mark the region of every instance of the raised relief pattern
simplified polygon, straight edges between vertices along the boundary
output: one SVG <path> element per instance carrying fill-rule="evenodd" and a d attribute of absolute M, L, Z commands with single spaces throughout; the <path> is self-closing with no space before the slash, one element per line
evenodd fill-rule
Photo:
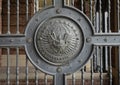
<path fill-rule="evenodd" d="M 80 50 L 82 47 L 83 42 L 82 37 L 82 33 L 80 29 L 76 23 L 75 24 L 72 20 L 65 18 L 61 18 L 62 17 L 58 18 L 53 18 L 49 19 L 46 23 L 45 21 L 41 26 L 40 25 L 36 33 L 36 47 L 38 52 L 43 59 L 49 63 L 56 65 L 62 65 L 69 62 L 70 61 L 79 54 Z"/>

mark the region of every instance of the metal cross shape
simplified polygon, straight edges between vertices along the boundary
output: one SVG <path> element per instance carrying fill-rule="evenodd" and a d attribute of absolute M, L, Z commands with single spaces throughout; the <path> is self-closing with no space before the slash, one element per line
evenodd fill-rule
<path fill-rule="evenodd" d="M 29 22 L 26 28 L 25 34 L 24 35 L 16 34 L 1 34 L 0 37 L 0 47 L 15 47 L 24 46 L 28 57 L 33 64 L 34 65 L 40 70 L 49 74 L 54 75 L 54 84 L 57 85 L 64 85 L 65 83 L 65 75 L 70 74 L 76 71 L 80 68 L 84 66 L 87 61 L 89 60 L 94 48 L 94 46 L 119 46 L 120 44 L 120 34 L 118 33 L 95 33 L 94 28 L 91 23 L 89 19 L 80 11 L 75 8 L 66 6 L 64 4 L 64 0 L 55 0 L 54 5 L 54 6 L 45 9 L 35 14 Z"/>

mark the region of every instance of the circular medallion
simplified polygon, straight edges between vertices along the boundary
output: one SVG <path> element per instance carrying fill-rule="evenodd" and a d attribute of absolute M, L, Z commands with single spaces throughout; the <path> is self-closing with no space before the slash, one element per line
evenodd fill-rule
<path fill-rule="evenodd" d="M 48 8 L 44 10 L 37 12 L 31 19 L 28 24 L 26 28 L 25 34 L 26 38 L 26 43 L 25 47 L 26 53 L 29 59 L 37 68 L 46 73 L 53 75 L 58 72 L 67 74 L 72 73 L 76 71 L 86 64 L 86 63 L 90 58 L 91 55 L 93 51 L 93 46 L 91 42 L 91 37 L 93 34 L 93 27 L 91 23 L 84 13 L 73 8 L 70 8 L 66 7 L 64 8 L 60 8 L 60 12 L 58 14 L 57 8 Z"/>
<path fill-rule="evenodd" d="M 82 47 L 83 42 L 82 37 L 82 33 L 79 27 L 76 23 L 69 19 L 64 17 L 53 17 L 46 21 L 42 24 L 39 26 L 38 26 L 35 37 L 35 43 L 37 51 L 42 58 L 43 59 L 47 62 L 55 65 L 63 65 L 67 63 L 77 56 L 80 51 Z"/>

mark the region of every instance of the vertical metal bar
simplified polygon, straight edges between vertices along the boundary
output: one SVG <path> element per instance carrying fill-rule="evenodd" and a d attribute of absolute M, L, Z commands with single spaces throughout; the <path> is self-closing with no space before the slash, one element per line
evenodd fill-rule
<path fill-rule="evenodd" d="M 76 82 L 75 77 L 75 73 L 73 73 L 72 76 L 72 85 L 76 85 L 75 80 Z"/>
<path fill-rule="evenodd" d="M 108 14 L 107 9 L 104 13 L 104 23 L 105 21 L 104 25 L 105 23 L 104 29 L 105 27 L 105 33 L 108 33 L 110 29 L 108 29 Z"/>
<path fill-rule="evenodd" d="M 82 5 L 84 5 L 84 1 L 82 0 L 81 1 L 81 9 L 82 13 L 84 10 L 84 6 Z"/>
<path fill-rule="evenodd" d="M 81 80 L 82 84 L 80 85 L 84 85 L 84 66 L 81 70 Z"/>
<path fill-rule="evenodd" d="M 108 71 L 108 56 L 109 50 L 108 46 L 105 46 L 105 50 L 104 63 L 104 70 L 107 71 Z"/>
<path fill-rule="evenodd" d="M 105 4 L 104 9 L 103 13 L 104 11 L 104 17 L 103 15 L 104 19 L 104 32 L 106 33 L 111 32 L 109 30 L 111 29 L 108 29 L 108 5 L 107 1 L 104 1 L 104 6 Z M 107 71 L 108 71 L 108 54 L 109 50 L 108 46 L 105 46 L 104 50 L 105 49 L 104 53 L 105 51 L 104 62 L 104 70 Z"/>
<path fill-rule="evenodd" d="M 109 73 L 110 85 L 112 85 L 112 63 L 111 56 L 112 58 L 111 54 L 111 51 L 112 47 L 109 47 Z"/>
<path fill-rule="evenodd" d="M 98 10 L 96 13 L 96 27 L 95 25 L 96 29 L 95 30 L 97 33 L 100 32 L 99 26 L 100 28 L 100 23 L 98 22 L 100 22 L 99 18 L 100 16 Z"/>
<path fill-rule="evenodd" d="M 120 32 L 120 24 L 119 26 L 120 22 L 120 1 L 118 0 L 117 1 L 117 24 L 118 32 Z M 118 75 L 119 73 L 118 77 L 118 81 L 119 79 L 118 84 L 120 84 L 120 45 L 119 47 L 119 52 L 118 63 L 119 61 L 118 68 Z"/>
<path fill-rule="evenodd" d="M 68 85 L 67 78 L 65 76 L 65 85 Z"/>
<path fill-rule="evenodd" d="M 47 5 L 47 1 L 45 0 L 44 1 L 44 7 L 48 6 Z"/>
<path fill-rule="evenodd" d="M 96 28 L 95 31 L 97 33 L 101 32 L 100 31 L 101 26 L 99 25 L 101 24 L 100 17 L 100 5 L 102 4 L 98 4 L 101 2 L 98 0 L 96 0 L 96 17 L 95 22 L 96 20 L 95 25 Z M 96 67 L 97 65 L 96 71 L 99 71 L 100 69 L 100 50 L 99 46 L 96 46 L 96 60 L 97 64 Z"/>
<path fill-rule="evenodd" d="M 34 1 L 34 13 L 36 13 L 39 9 L 39 2 L 41 1 L 35 0 Z"/>
<path fill-rule="evenodd" d="M 19 0 L 17 0 L 17 34 L 21 33 L 19 31 Z"/>
<path fill-rule="evenodd" d="M 48 85 L 48 83 L 47 79 L 48 81 L 47 76 L 49 75 L 45 74 L 45 79 L 44 77 L 45 82 L 44 80 L 45 84 L 46 85 Z"/>
<path fill-rule="evenodd" d="M 34 0 L 34 14 L 36 11 L 36 0 Z"/>
<path fill-rule="evenodd" d="M 26 58 L 26 85 L 30 84 L 29 83 L 28 72 L 29 74 L 28 62 L 27 56 Z M 26 0 L 26 21 L 30 20 L 29 19 L 29 4 L 28 0 Z"/>
<path fill-rule="evenodd" d="M 35 72 L 35 85 L 36 85 L 40 84 L 38 82 L 38 71 L 36 67 Z"/>
<path fill-rule="evenodd" d="M 94 14 L 93 12 L 94 20 L 94 24 L 93 22 L 94 26 L 94 29 L 95 27 L 94 32 L 98 32 L 95 30 L 99 29 L 97 27 L 98 24 L 95 22 L 99 20 L 96 19 L 97 8 L 96 10 L 97 0 L 94 0 L 94 8 L 93 6 L 94 12 L 93 10 Z M 96 71 L 97 69 L 97 52 L 98 50 L 96 45 L 95 48 L 96 49 L 94 54 L 93 57 L 93 70 Z M 94 80 L 93 81 L 94 83 Z"/>
<path fill-rule="evenodd" d="M 101 51 L 100 56 L 100 85 L 103 85 L 103 61 L 102 63 L 103 58 L 102 60 L 103 54 L 103 47 L 101 45 L 100 49 L 101 49 L 100 53 Z"/>
<path fill-rule="evenodd" d="M 63 74 L 56 73 L 58 74 L 54 75 L 54 85 L 65 85 L 66 84 L 65 82 L 66 78 L 65 80 L 65 75 Z"/>
<path fill-rule="evenodd" d="M 72 6 L 74 6 L 74 0 L 71 1 Z"/>
<path fill-rule="evenodd" d="M 66 0 L 54 0 L 54 6 L 58 8 L 63 7 L 65 5 L 64 1 Z"/>
<path fill-rule="evenodd" d="M 38 10 L 39 9 L 38 4 L 39 3 L 38 0 L 34 0 L 34 12 L 35 14 Z"/>
<path fill-rule="evenodd" d="M 19 48 L 17 46 L 16 51 L 16 85 L 19 85 L 19 58 L 18 60 L 19 56 Z"/>
<path fill-rule="evenodd" d="M 112 59 L 111 53 L 112 55 L 111 51 L 112 47 L 109 47 L 109 75 L 110 81 L 110 85 L 112 85 L 112 62 L 111 57 Z M 111 15 L 111 0 L 108 0 L 108 26 L 109 34 L 111 32 L 111 28 L 110 23 L 111 25 L 110 17 L 111 17 L 110 13 Z M 120 0 L 118 0 L 118 1 L 119 1 Z"/>
<path fill-rule="evenodd" d="M 10 85 L 10 48 L 7 48 L 7 85 Z"/>
<path fill-rule="evenodd" d="M 108 71 L 108 53 L 109 49 L 108 46 L 105 46 L 105 70 Z M 110 32 L 108 29 L 108 12 L 106 10 L 104 17 L 105 15 L 105 33 Z"/>
<path fill-rule="evenodd" d="M 117 18 L 118 22 L 117 20 L 118 26 L 118 28 L 117 26 L 119 33 L 120 31 L 120 24 L 119 26 L 120 22 L 120 1 L 118 0 L 117 1 Z M 110 4 L 110 1 L 109 2 Z"/>
<path fill-rule="evenodd" d="M 70 0 L 67 0 L 67 3 L 69 6 L 70 4 Z M 65 1 L 66 1 L 66 0 L 65 0 Z"/>
<path fill-rule="evenodd" d="M 94 23 L 93 22 L 95 28 L 96 21 L 95 20 L 96 16 L 95 18 L 96 14 L 96 6 L 97 2 L 98 1 L 94 0 L 94 5 L 93 10 L 95 11 L 93 11 Z M 95 31 L 95 30 L 94 29 L 94 31 Z"/>
<path fill-rule="evenodd" d="M 93 7 L 93 2 L 94 1 L 90 0 L 90 19 L 93 23 L 93 8 L 92 5 Z M 91 85 L 93 85 L 93 80 L 94 82 L 93 77 L 93 59 L 89 60 L 91 61 Z"/>
<path fill-rule="evenodd" d="M 99 27 L 101 34 L 102 32 L 102 22 L 101 24 L 102 20 L 102 4 L 101 0 L 99 0 Z"/>
<path fill-rule="evenodd" d="M 92 2 L 94 1 L 90 0 L 90 19 L 93 23 L 93 15 L 92 4 Z"/>
<path fill-rule="evenodd" d="M 29 5 L 28 0 L 26 0 L 26 19 L 28 22 L 29 18 Z"/>
<path fill-rule="evenodd" d="M 28 64 L 28 60 L 26 56 L 26 85 L 29 85 L 29 79 L 28 75 L 29 71 Z"/>
<path fill-rule="evenodd" d="M 53 6 L 55 2 L 53 1 L 55 0 L 52 0 L 52 6 Z M 65 0 L 65 1 L 66 1 L 67 0 Z M 65 2 L 65 4 L 66 4 L 66 3 Z"/>
<path fill-rule="evenodd" d="M 8 18 L 7 16 L 8 20 L 6 21 L 8 21 L 7 24 L 8 25 L 7 30 L 7 34 L 8 34 L 12 33 L 10 31 L 10 0 L 8 0 L 8 4 L 7 2 L 8 6 Z"/>
<path fill-rule="evenodd" d="M 93 76 L 94 75 L 93 72 L 93 59 L 91 59 L 91 85 L 93 85 L 94 81 Z"/>
<path fill-rule="evenodd" d="M 101 45 L 100 50 L 100 85 L 103 85 L 103 78 L 102 74 L 103 70 L 102 72 L 103 66 L 102 62 L 103 52 L 103 47 Z M 101 34 L 102 32 L 102 4 L 101 0 L 99 0 L 99 27 Z"/>

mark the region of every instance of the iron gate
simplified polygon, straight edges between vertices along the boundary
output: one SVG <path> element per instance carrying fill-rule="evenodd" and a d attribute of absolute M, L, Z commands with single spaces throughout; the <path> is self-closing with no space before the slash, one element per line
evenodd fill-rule
<path fill-rule="evenodd" d="M 120 43 L 119 22 L 119 0 L 110 1 L 110 0 L 78 0 L 17 0 L 3 0 L 2 3 L 2 28 L 0 38 L 1 55 L 0 60 L 0 74 L 1 72 L 0 81 L 1 84 L 14 85 L 12 84 L 20 85 L 24 84 L 25 85 L 43 85 L 41 84 L 47 85 L 51 84 L 58 85 L 87 85 L 87 79 L 91 85 L 120 85 L 119 73 L 120 71 L 119 66 L 119 54 L 120 46 L 119 48 Z M 114 64 L 118 58 L 117 63 L 118 65 Z M 114 3 L 114 7 L 112 7 L 111 3 Z M 99 80 L 99 83 L 96 83 L 97 79 Z M 112 22 L 115 25 L 111 25 Z M 42 84 L 42 78 L 44 82 Z M 117 58 L 112 58 L 116 56 Z M 86 65 L 87 61 L 89 63 Z M 113 18 L 111 17 L 113 14 Z M 117 68 L 116 70 L 113 68 Z"/>

